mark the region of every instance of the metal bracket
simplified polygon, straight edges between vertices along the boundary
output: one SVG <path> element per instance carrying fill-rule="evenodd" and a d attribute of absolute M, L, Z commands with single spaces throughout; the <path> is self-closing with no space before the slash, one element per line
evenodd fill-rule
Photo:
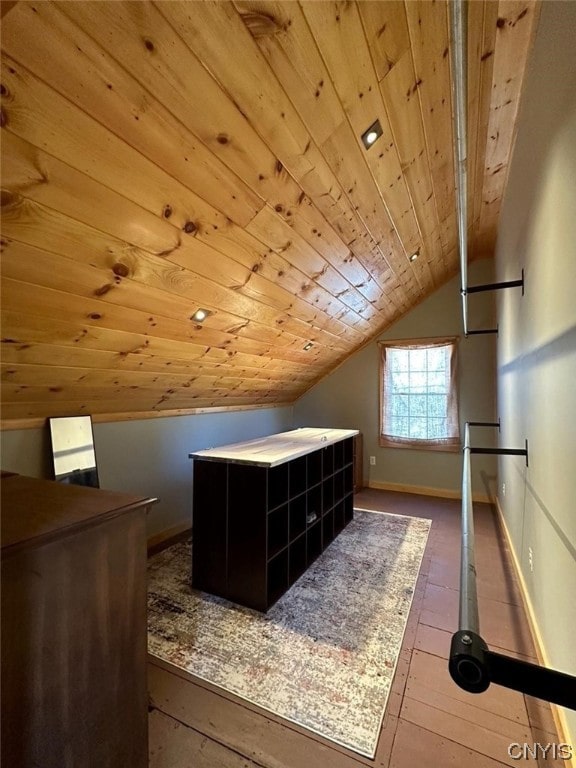
<path fill-rule="evenodd" d="M 497 427 L 499 432 L 500 432 L 500 420 L 499 418 L 498 422 L 467 422 L 470 427 Z"/>
<path fill-rule="evenodd" d="M 470 294 L 487 291 L 504 289 L 516 287 L 522 287 L 522 296 L 524 296 L 524 271 L 522 268 L 521 273 L 521 279 L 517 280 L 463 287 L 460 292 L 463 297 L 465 297 Z M 485 334 L 498 334 L 498 327 L 495 329 L 477 330 L 471 331 L 467 330 L 467 324 L 465 324 L 465 336 Z"/>
<path fill-rule="evenodd" d="M 524 294 L 524 271 L 522 268 L 521 275 L 521 279 L 517 280 L 488 284 L 484 284 L 473 286 L 468 286 L 460 291 L 463 296 L 464 295 L 493 290 L 498 290 L 516 287 L 522 287 L 522 297 Z"/>
<path fill-rule="evenodd" d="M 494 328 L 496 329 L 474 330 L 468 330 L 465 335 L 467 337 L 471 335 L 492 334 L 498 334 L 498 327 Z"/>
<path fill-rule="evenodd" d="M 526 464 L 527 468 L 529 466 L 528 459 L 528 441 L 525 440 L 525 449 L 496 448 L 490 448 L 470 447 L 469 449 L 471 454 L 481 454 L 504 455 L 520 455 L 525 456 Z"/>

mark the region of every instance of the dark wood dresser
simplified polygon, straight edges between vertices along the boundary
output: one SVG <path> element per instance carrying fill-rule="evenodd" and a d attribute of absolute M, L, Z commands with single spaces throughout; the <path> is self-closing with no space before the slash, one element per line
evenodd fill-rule
<path fill-rule="evenodd" d="M 18 768 L 143 768 L 148 765 L 146 656 L 147 650 L 146 602 L 146 511 L 155 499 L 13 475 L 3 474 L 1 482 L 1 671 L 2 765 Z"/>

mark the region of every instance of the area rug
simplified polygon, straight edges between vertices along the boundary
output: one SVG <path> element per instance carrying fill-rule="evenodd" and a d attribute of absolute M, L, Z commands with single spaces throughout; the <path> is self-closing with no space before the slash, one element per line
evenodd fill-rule
<path fill-rule="evenodd" d="M 153 655 L 269 711 L 367 757 L 373 757 L 401 645 L 431 521 L 403 516 L 356 509 L 354 519 L 266 615 L 190 588 L 191 543 L 177 543 L 149 560 L 148 649 Z"/>

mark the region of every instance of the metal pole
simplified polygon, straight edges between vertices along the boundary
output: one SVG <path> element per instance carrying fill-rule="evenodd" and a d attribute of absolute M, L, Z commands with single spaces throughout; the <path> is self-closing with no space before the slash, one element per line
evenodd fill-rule
<path fill-rule="evenodd" d="M 469 435 L 469 427 L 466 423 L 465 430 L 465 442 L 463 453 L 462 502 L 462 536 L 461 559 L 459 626 L 460 630 L 473 632 L 479 635 L 479 623 L 476 582 L 476 572 L 474 554 L 474 536 L 473 511 L 471 493 L 471 481 Z"/>
<path fill-rule="evenodd" d="M 461 280 L 462 310 L 464 335 L 468 334 L 466 285 L 467 287 L 467 172 L 466 163 L 467 159 L 466 120 L 467 90 L 466 73 L 467 51 L 467 43 L 466 4 L 461 0 L 454 0 L 449 4 L 451 12 L 452 52 L 454 115 L 454 130 L 455 134 L 454 151 L 455 176 Z"/>

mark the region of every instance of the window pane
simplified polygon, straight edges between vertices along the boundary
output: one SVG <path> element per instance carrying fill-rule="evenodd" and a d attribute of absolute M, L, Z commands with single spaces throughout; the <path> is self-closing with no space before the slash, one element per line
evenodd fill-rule
<path fill-rule="evenodd" d="M 410 369 L 412 370 L 425 371 L 427 366 L 426 362 L 427 358 L 427 349 L 419 349 L 417 350 L 410 350 L 409 354 L 410 356 Z"/>
<path fill-rule="evenodd" d="M 428 389 L 427 374 L 424 372 L 410 372 L 410 389 L 411 393 L 426 393 Z"/>
<path fill-rule="evenodd" d="M 447 391 L 449 384 L 447 381 L 446 376 L 444 372 L 428 372 L 428 392 L 437 392 L 439 393 Z"/>
<path fill-rule="evenodd" d="M 427 398 L 425 394 L 418 394 L 410 397 L 410 418 L 419 417 L 426 417 L 427 413 Z"/>
<path fill-rule="evenodd" d="M 406 415 L 406 417 L 401 417 L 398 421 L 398 436 L 409 437 L 409 419 Z"/>
<path fill-rule="evenodd" d="M 428 411 L 427 413 L 428 417 L 444 418 L 446 417 L 447 401 L 447 397 L 443 395 L 435 395 L 433 394 L 428 396 Z"/>
<path fill-rule="evenodd" d="M 391 348 L 388 351 L 389 363 L 393 372 L 400 371 L 407 371 L 408 369 L 409 351 L 401 349 Z"/>
<path fill-rule="evenodd" d="M 412 438 L 423 439 L 427 439 L 427 422 L 426 418 L 411 418 L 409 425 L 409 436 Z"/>
<path fill-rule="evenodd" d="M 408 395 L 394 395 L 391 399 L 389 409 L 392 416 L 408 416 L 409 412 Z"/>
<path fill-rule="evenodd" d="M 408 372 L 397 372 L 393 373 L 392 380 L 392 386 L 393 392 L 406 392 L 409 390 L 410 378 Z"/>
<path fill-rule="evenodd" d="M 445 371 L 447 363 L 447 352 L 449 348 L 445 346 L 428 349 L 428 371 Z"/>
<path fill-rule="evenodd" d="M 409 419 L 406 417 L 391 417 L 386 429 L 386 433 L 395 437 L 409 437 Z"/>
<path fill-rule="evenodd" d="M 447 423 L 446 419 L 428 419 L 428 435 L 429 439 L 439 439 L 447 437 L 446 427 Z"/>

